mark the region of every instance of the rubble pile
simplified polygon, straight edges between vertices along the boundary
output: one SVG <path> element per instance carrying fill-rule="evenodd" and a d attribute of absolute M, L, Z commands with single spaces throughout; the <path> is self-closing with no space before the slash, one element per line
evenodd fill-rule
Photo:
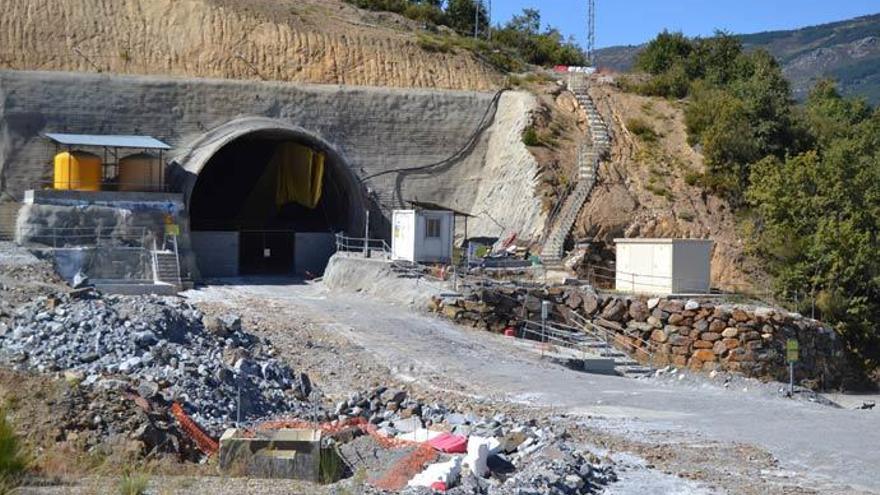
<path fill-rule="evenodd" d="M 527 288 L 510 285 L 477 288 L 462 298 L 448 299 L 438 298 L 433 301 L 433 309 L 449 319 L 498 333 L 509 327 L 516 327 L 526 321 L 540 321 L 541 305 L 544 300 L 552 302 L 551 320 L 576 325 L 573 313 L 586 318 L 613 335 L 615 346 L 644 362 L 657 366 L 671 365 L 698 371 L 730 371 L 753 377 L 787 381 L 788 373 L 785 349 L 787 339 L 797 339 L 800 347 L 799 377 L 820 377 L 821 383 L 802 383 L 806 386 L 832 387 L 839 383 L 846 368 L 834 331 L 817 321 L 781 309 L 724 303 L 714 299 L 671 299 L 600 295 L 588 286 L 562 286 L 547 288 Z"/>
<path fill-rule="evenodd" d="M 216 435 L 226 426 L 239 419 L 246 421 L 276 414 L 295 415 L 307 409 L 303 403 L 310 393 L 311 385 L 307 375 L 297 374 L 275 357 L 275 351 L 269 343 L 242 331 L 240 320 L 235 316 L 203 320 L 202 313 L 177 298 L 105 296 L 89 293 L 76 296 L 64 294 L 53 297 L 41 297 L 16 308 L 12 321 L 0 337 L 3 358 L 18 368 L 49 372 L 72 370 L 80 374 L 84 385 L 93 385 L 107 377 L 117 376 L 136 386 L 144 398 L 181 402 L 194 419 Z"/>
<path fill-rule="evenodd" d="M 449 434 L 462 439 L 462 444 L 467 444 L 467 455 L 462 457 L 464 470 L 446 492 L 451 494 L 498 495 L 513 493 L 551 495 L 567 495 L 595 493 L 598 488 L 616 480 L 612 467 L 602 463 L 588 452 L 576 449 L 570 441 L 564 428 L 540 426 L 535 420 L 523 422 L 503 414 L 488 417 L 456 412 L 442 404 L 423 402 L 410 397 L 403 390 L 378 387 L 365 393 L 355 394 L 335 406 L 335 417 L 341 421 L 361 416 L 376 426 L 378 434 L 396 439 L 430 443 L 441 435 Z M 354 448 L 356 441 L 342 447 L 343 457 L 350 463 L 349 468 L 353 473 L 362 467 L 369 467 L 371 472 L 378 476 L 375 465 L 361 466 L 362 460 L 377 457 L 373 452 L 359 452 Z M 479 469 L 469 465 L 468 457 L 474 454 L 473 445 L 481 443 L 489 447 L 486 454 L 488 473 L 476 473 Z M 403 492 L 415 494 L 434 492 L 424 487 L 410 487 Z M 453 453 L 445 452 L 437 463 L 445 463 L 456 458 Z"/>

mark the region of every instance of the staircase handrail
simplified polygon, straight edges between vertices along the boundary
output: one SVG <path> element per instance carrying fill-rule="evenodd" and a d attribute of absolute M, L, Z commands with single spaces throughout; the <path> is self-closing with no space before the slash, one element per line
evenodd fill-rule
<path fill-rule="evenodd" d="M 632 351 L 625 349 L 619 349 L 624 346 L 618 346 L 614 345 L 617 334 L 592 322 L 585 317 L 576 312 L 570 313 L 571 319 L 580 330 L 599 339 L 604 341 L 607 345 L 615 347 L 624 352 L 632 357 L 638 355 L 639 351 L 643 352 L 647 357 L 647 363 L 650 365 L 654 363 L 655 354 L 654 350 L 655 344 L 652 342 L 636 336 L 628 336 L 626 337 L 633 340 L 643 345 Z"/>

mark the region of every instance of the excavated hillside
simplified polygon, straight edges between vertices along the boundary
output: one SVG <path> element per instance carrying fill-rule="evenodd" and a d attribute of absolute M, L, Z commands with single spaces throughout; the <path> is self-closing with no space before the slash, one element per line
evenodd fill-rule
<path fill-rule="evenodd" d="M 0 68 L 23 70 L 49 70 L 164 75 L 235 79 L 258 79 L 293 82 L 398 87 L 485 90 L 499 87 L 503 76 L 465 50 L 427 51 L 418 44 L 422 25 L 394 14 L 366 12 L 337 0 L 3 0 L 3 14 L 0 18 Z"/>
<path fill-rule="evenodd" d="M 728 290 L 741 291 L 763 290 L 767 285 L 767 277 L 755 261 L 746 255 L 735 217 L 730 205 L 723 199 L 708 193 L 697 182 L 705 167 L 702 155 L 688 144 L 683 112 L 679 104 L 662 99 L 644 97 L 622 92 L 611 85 L 593 85 L 591 94 L 612 130 L 614 138 L 611 160 L 600 165 L 599 180 L 575 227 L 575 237 L 582 239 L 596 239 L 609 248 L 601 260 L 595 257 L 591 263 L 611 265 L 614 237 L 670 238 L 707 238 L 715 241 L 712 269 L 712 284 Z"/>

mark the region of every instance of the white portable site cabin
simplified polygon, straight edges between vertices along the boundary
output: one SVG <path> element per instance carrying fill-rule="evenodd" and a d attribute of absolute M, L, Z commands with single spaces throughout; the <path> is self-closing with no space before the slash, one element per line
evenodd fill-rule
<path fill-rule="evenodd" d="M 635 293 L 661 295 L 678 294 L 705 294 L 710 292 L 711 260 L 713 241 L 696 239 L 615 239 L 616 249 L 616 264 L 615 287 L 618 291 Z"/>
<path fill-rule="evenodd" d="M 392 216 L 392 260 L 422 263 L 448 263 L 452 261 L 454 235 L 454 212 L 442 210 L 409 209 L 411 210 L 394 210 Z"/>

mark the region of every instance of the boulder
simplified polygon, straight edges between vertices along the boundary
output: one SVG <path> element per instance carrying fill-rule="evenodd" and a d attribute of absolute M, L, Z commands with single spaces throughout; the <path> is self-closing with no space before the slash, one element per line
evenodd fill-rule
<path fill-rule="evenodd" d="M 713 362 L 717 360 L 717 357 L 713 351 L 709 349 L 701 349 L 694 352 L 692 356 L 693 358 L 702 362 Z"/>
<path fill-rule="evenodd" d="M 582 301 L 582 307 L 584 311 L 587 315 L 594 315 L 598 310 L 601 304 L 601 300 L 597 294 L 590 292 L 583 294 Z"/>
<path fill-rule="evenodd" d="M 721 334 L 713 332 L 705 332 L 700 335 L 701 339 L 706 341 L 713 342 L 721 339 L 722 338 Z"/>
<path fill-rule="evenodd" d="M 652 332 L 651 336 L 651 340 L 656 341 L 654 342 L 662 343 L 666 342 L 668 339 L 667 333 L 662 330 L 658 329 Z"/>
<path fill-rule="evenodd" d="M 721 319 L 713 319 L 709 325 L 708 330 L 712 332 L 720 332 L 724 330 L 727 326 L 726 321 Z"/>
<path fill-rule="evenodd" d="M 648 319 L 649 313 L 648 305 L 643 302 L 639 301 L 633 301 L 630 305 L 629 310 L 629 314 L 632 319 L 638 322 L 644 322 Z"/>
<path fill-rule="evenodd" d="M 569 291 L 565 303 L 568 307 L 572 309 L 576 309 L 583 304 L 583 298 L 578 291 Z"/>
<path fill-rule="evenodd" d="M 739 331 L 738 329 L 733 327 L 731 327 L 724 329 L 721 333 L 722 337 L 729 339 L 731 339 L 735 338 L 739 335 Z"/>
<path fill-rule="evenodd" d="M 611 298 L 601 313 L 601 318 L 611 321 L 620 321 L 626 312 L 627 310 L 625 302 L 618 298 Z"/>

